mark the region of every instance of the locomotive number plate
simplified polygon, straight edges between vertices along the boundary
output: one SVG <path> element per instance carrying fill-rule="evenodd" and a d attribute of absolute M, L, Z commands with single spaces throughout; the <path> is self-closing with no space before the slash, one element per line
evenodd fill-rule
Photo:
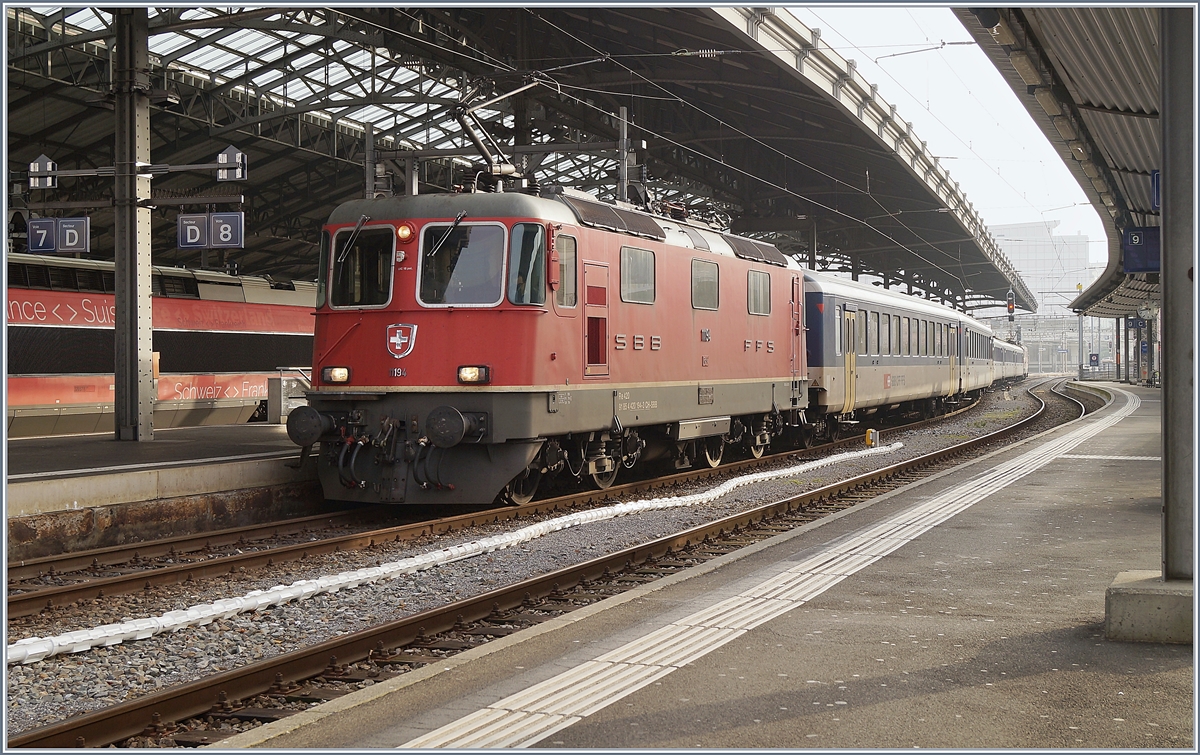
<path fill-rule="evenodd" d="M 710 405 L 714 403 L 714 387 L 710 386 L 700 386 L 698 389 L 698 405 Z"/>

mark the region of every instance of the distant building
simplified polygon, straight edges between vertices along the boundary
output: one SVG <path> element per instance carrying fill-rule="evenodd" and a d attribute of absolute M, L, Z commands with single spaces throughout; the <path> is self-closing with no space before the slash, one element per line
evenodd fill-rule
<path fill-rule="evenodd" d="M 1085 318 L 1083 322 L 1083 354 L 1079 350 L 1080 318 L 1066 306 L 1101 274 L 1103 265 L 1089 265 L 1088 237 L 1084 235 L 1059 236 L 1052 233 L 1060 221 L 990 226 L 991 232 L 1038 302 L 1038 312 L 1032 315 L 1018 313 L 1013 324 L 1005 316 L 995 317 L 989 312 L 978 313 L 999 337 L 1020 340 L 1027 347 L 1031 373 L 1054 372 L 1076 373 L 1079 364 L 1086 364 L 1087 354 L 1096 353 L 1106 364 L 1115 358 L 1114 330 L 1111 322 Z"/>
<path fill-rule="evenodd" d="M 1078 294 L 1081 289 L 1085 289 L 1102 273 L 1102 266 L 1091 266 L 1089 262 L 1088 237 L 1084 235 L 1059 236 L 1052 233 L 1061 221 L 1043 222 L 993 226 L 989 229 L 1006 256 L 1016 269 L 1038 302 L 1038 314 L 1045 317 L 1074 316 L 1067 306 Z"/>

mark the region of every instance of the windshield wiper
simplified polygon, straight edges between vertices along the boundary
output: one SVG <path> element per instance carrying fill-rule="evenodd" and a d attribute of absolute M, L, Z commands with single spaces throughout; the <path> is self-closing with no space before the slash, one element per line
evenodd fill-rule
<path fill-rule="evenodd" d="M 342 264 L 345 258 L 365 223 L 370 221 L 370 217 L 363 213 L 358 220 L 353 230 L 351 235 L 345 243 L 339 255 L 336 260 L 336 264 Z"/>
<path fill-rule="evenodd" d="M 450 236 L 455 229 L 462 221 L 466 216 L 466 210 L 459 212 L 454 221 L 445 234 L 441 238 L 432 250 L 427 253 L 427 256 L 433 257 L 440 249 Z"/>

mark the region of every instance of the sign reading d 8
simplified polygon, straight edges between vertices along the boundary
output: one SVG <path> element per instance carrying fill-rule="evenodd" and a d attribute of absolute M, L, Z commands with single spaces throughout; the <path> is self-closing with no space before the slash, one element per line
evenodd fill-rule
<path fill-rule="evenodd" d="M 244 212 L 232 212 L 230 213 L 211 213 L 209 244 L 211 248 L 243 248 Z"/>

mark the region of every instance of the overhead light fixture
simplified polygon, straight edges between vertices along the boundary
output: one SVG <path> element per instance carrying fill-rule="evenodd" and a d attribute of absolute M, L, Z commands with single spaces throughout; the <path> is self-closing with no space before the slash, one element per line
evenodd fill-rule
<path fill-rule="evenodd" d="M 1014 68 L 1025 84 L 1030 86 L 1039 85 L 1043 83 L 1041 76 L 1036 64 L 1028 54 L 1022 51 L 1017 51 L 1010 54 L 1009 59 Z"/>
<path fill-rule="evenodd" d="M 1081 166 L 1086 176 L 1090 179 L 1098 178 L 1100 174 L 1098 167 L 1091 160 L 1082 160 Z"/>
<path fill-rule="evenodd" d="M 1068 117 L 1064 116 L 1060 116 L 1052 119 L 1053 124 L 1060 135 L 1064 140 L 1070 142 L 1075 140 L 1077 135 Z"/>
<path fill-rule="evenodd" d="M 1042 87 L 1035 91 L 1034 96 L 1045 112 L 1050 116 L 1060 116 L 1063 112 L 1060 102 L 1053 93 L 1050 87 Z"/>
<path fill-rule="evenodd" d="M 1088 156 L 1086 148 L 1083 142 L 1078 140 L 1073 141 L 1069 141 L 1068 146 L 1071 151 L 1072 155 L 1076 160 L 1085 161 Z"/>

